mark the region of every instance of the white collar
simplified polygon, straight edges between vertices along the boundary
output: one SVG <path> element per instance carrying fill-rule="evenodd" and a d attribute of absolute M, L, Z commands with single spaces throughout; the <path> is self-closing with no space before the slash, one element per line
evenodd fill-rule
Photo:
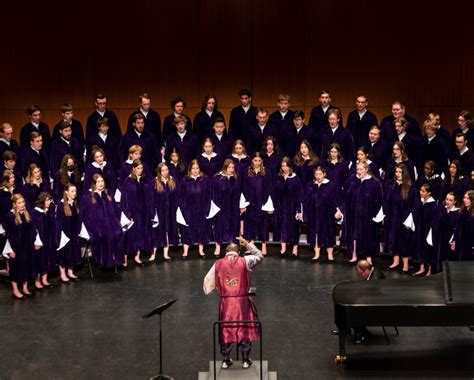
<path fill-rule="evenodd" d="M 183 131 L 185 132 L 181 132 L 177 131 L 178 136 L 182 139 L 183 139 L 187 132 L 187 130 Z"/>
<path fill-rule="evenodd" d="M 141 132 L 137 131 L 134 127 L 134 132 L 136 133 L 139 138 L 140 138 L 143 132 L 144 131 Z"/>
<path fill-rule="evenodd" d="M 358 111 L 358 113 L 361 120 L 362 118 L 366 113 L 367 111 L 367 109 L 364 109 L 362 112 Z"/>
<path fill-rule="evenodd" d="M 201 155 L 205 158 L 206 158 L 210 159 L 216 157 L 217 155 L 217 153 L 213 152 L 212 153 L 210 157 L 204 152 Z"/>
<path fill-rule="evenodd" d="M 281 114 L 282 118 L 283 119 L 286 115 L 288 112 L 289 111 L 283 112 L 282 113 L 279 109 L 279 113 Z"/>
<path fill-rule="evenodd" d="M 287 178 L 293 178 L 297 176 L 295 175 L 297 174 L 293 173 L 292 174 L 286 177 Z M 284 178 L 284 175 L 283 176 Z"/>
<path fill-rule="evenodd" d="M 96 112 L 103 117 L 104 117 L 106 111 L 98 111 L 96 108 Z"/>
<path fill-rule="evenodd" d="M 147 111 L 143 110 L 140 106 L 140 111 L 145 117 L 146 119 L 146 117 L 149 112 L 150 111 Z"/>
<path fill-rule="evenodd" d="M 469 150 L 467 146 L 461 151 L 459 151 L 460 156 L 461 156 Z"/>
<path fill-rule="evenodd" d="M 2 141 L 8 145 L 9 147 L 11 142 L 12 141 L 7 141 L 5 138 L 1 138 L 0 141 Z"/>
<path fill-rule="evenodd" d="M 220 135 L 216 133 L 215 134 L 215 135 L 218 139 L 220 142 L 221 140 L 224 135 L 225 134 L 220 134 Z"/>
<path fill-rule="evenodd" d="M 243 105 L 242 107 L 245 112 L 246 113 L 247 113 L 251 106 L 251 105 L 244 107 Z"/>
<path fill-rule="evenodd" d="M 438 178 L 439 176 L 439 174 L 435 174 L 429 177 L 425 177 L 429 180 L 432 180 Z"/>
<path fill-rule="evenodd" d="M 331 105 L 323 106 L 321 105 L 323 112 L 326 113 L 330 106 Z"/>
<path fill-rule="evenodd" d="M 132 159 L 128 159 L 124 162 L 128 164 L 133 164 L 133 160 Z"/>
<path fill-rule="evenodd" d="M 371 163 L 373 162 L 369 159 L 365 160 L 365 162 L 369 165 L 373 164 Z M 360 160 L 358 160 L 357 159 L 356 164 L 360 163 Z"/>
<path fill-rule="evenodd" d="M 208 109 L 205 109 L 206 114 L 210 117 L 212 117 L 213 111 L 209 111 Z"/>
<path fill-rule="evenodd" d="M 450 210 L 446 208 L 447 212 L 452 212 L 457 211 L 460 209 L 455 206 Z"/>
<path fill-rule="evenodd" d="M 93 161 L 92 164 L 92 166 L 96 167 L 94 168 L 102 169 L 106 166 L 107 162 L 105 160 L 103 163 L 102 167 L 100 166 L 99 165 L 97 162 Z"/>
<path fill-rule="evenodd" d="M 235 177 L 235 175 L 227 175 L 222 171 L 221 170 L 218 174 L 222 176 L 227 178 L 228 179 L 232 178 L 230 177 Z"/>
<path fill-rule="evenodd" d="M 191 178 L 194 180 L 196 180 L 201 177 L 198 175 L 199 176 L 195 176 L 191 175 Z"/>
<path fill-rule="evenodd" d="M 30 148 L 35 152 L 39 154 L 40 154 L 40 151 L 35 149 L 36 148 L 32 148 L 34 147 L 30 145 Z"/>
<path fill-rule="evenodd" d="M 423 204 L 425 204 L 435 202 L 435 199 L 434 198 L 430 196 L 425 202 L 423 199 L 423 197 L 421 200 Z"/>
<path fill-rule="evenodd" d="M 245 158 L 248 156 L 244 154 L 243 153 L 240 157 L 234 153 L 232 153 L 232 157 L 233 157 L 240 160 Z"/>
<path fill-rule="evenodd" d="M 428 139 L 428 142 L 431 142 L 436 136 L 436 134 L 431 137 L 426 138 Z"/>
<path fill-rule="evenodd" d="M 403 132 L 400 134 L 398 134 L 398 140 L 401 141 L 402 141 L 402 140 L 406 135 L 407 133 L 405 132 L 407 131 Z"/>
<path fill-rule="evenodd" d="M 36 122 L 31 121 L 31 123 L 34 127 L 39 128 L 40 123 L 39 125 L 39 123 L 34 123 Z"/>
<path fill-rule="evenodd" d="M 71 145 L 71 141 L 69 140 L 64 139 L 63 136 L 60 137 L 62 141 L 63 140 L 69 147 Z"/>
<path fill-rule="evenodd" d="M 330 182 L 329 179 L 326 178 L 325 177 L 321 183 L 318 183 L 315 179 L 313 182 L 317 185 L 326 184 Z"/>
<path fill-rule="evenodd" d="M 364 181 L 372 178 L 373 177 L 369 174 L 368 173 L 365 177 L 361 178 L 356 175 L 356 177 L 362 181 Z"/>
<path fill-rule="evenodd" d="M 339 127 L 339 123 L 335 128 L 331 128 L 330 126 L 330 129 L 334 135 L 335 133 Z"/>
<path fill-rule="evenodd" d="M 33 209 L 39 212 L 44 214 L 46 211 L 47 210 L 44 210 L 38 207 L 36 207 Z"/>
<path fill-rule="evenodd" d="M 101 132 L 98 133 L 98 134 L 100 138 L 104 141 L 105 141 L 108 135 L 109 134 L 104 134 Z"/>
<path fill-rule="evenodd" d="M 259 124 L 258 123 L 259 128 L 263 131 L 267 123 L 266 122 L 263 126 Z"/>

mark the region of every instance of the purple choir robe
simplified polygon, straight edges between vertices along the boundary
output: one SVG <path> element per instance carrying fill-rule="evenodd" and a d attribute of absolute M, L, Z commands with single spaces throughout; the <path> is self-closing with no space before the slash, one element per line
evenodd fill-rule
<path fill-rule="evenodd" d="M 174 179 L 177 184 L 179 184 L 186 174 L 186 168 L 184 164 L 183 163 L 175 165 L 175 164 L 169 161 L 170 162 L 167 162 L 168 169 L 169 167 L 170 174 Z"/>
<path fill-rule="evenodd" d="M 230 154 L 227 158 L 232 160 L 233 161 L 235 166 L 235 170 L 238 176 L 238 178 L 242 178 L 246 173 L 249 167 L 250 163 L 250 157 L 246 156 L 245 155 L 239 158 L 239 157 L 234 154 Z"/>
<path fill-rule="evenodd" d="M 120 201 L 121 210 L 128 219 L 135 222 L 125 233 L 125 241 L 124 245 L 126 254 L 135 253 L 140 250 L 150 251 L 153 247 L 153 237 L 152 220 L 154 217 L 153 210 L 154 206 L 153 201 L 153 182 L 147 179 L 147 176 L 143 177 L 138 181 L 129 176 L 123 183 L 122 187 L 121 202 Z"/>
<path fill-rule="evenodd" d="M 423 169 L 423 164 L 430 160 L 435 162 L 438 168 L 437 173 L 442 173 L 448 165 L 448 159 L 447 148 L 443 140 L 436 135 L 430 142 L 426 136 L 422 137 L 421 144 L 417 145 L 417 149 L 421 150 L 421 158 L 419 161 L 419 165 L 420 173 Z"/>
<path fill-rule="evenodd" d="M 257 240 L 263 242 L 269 241 L 269 222 L 270 217 L 268 212 L 262 210 L 262 206 L 266 205 L 270 198 L 273 204 L 272 189 L 272 175 L 267 168 L 264 176 L 261 171 L 258 175 L 250 176 L 247 174 L 243 176 L 242 193 L 249 204 L 243 214 L 244 226 L 244 238 L 247 240 Z"/>
<path fill-rule="evenodd" d="M 313 163 L 312 164 L 310 160 L 306 160 L 301 164 L 303 165 L 297 165 L 295 161 L 293 163 L 293 168 L 296 175 L 297 175 L 301 182 L 303 190 L 304 189 L 305 189 L 307 184 L 313 181 L 313 177 L 314 179 L 313 170 L 320 164 L 319 160 L 317 160 Z"/>
<path fill-rule="evenodd" d="M 454 237 L 457 259 L 461 261 L 469 261 L 474 260 L 474 214 L 465 208 L 460 214 L 457 223 Z"/>
<path fill-rule="evenodd" d="M 81 210 L 83 222 L 89 234 L 90 238 L 89 242 L 91 247 L 92 257 L 97 264 L 105 268 L 111 268 L 121 266 L 124 260 L 124 236 L 119 220 L 117 207 L 112 196 L 105 191 L 100 194 L 96 192 L 87 191 L 83 196 L 81 200 Z"/>
<path fill-rule="evenodd" d="M 33 221 L 27 222 L 24 214 L 21 214 L 21 222 L 23 223 L 17 225 L 15 222 L 15 217 L 13 212 L 9 212 L 6 218 L 5 228 L 6 236 L 11 247 L 16 256 L 15 259 L 9 258 L 10 267 L 9 276 L 11 281 L 19 283 L 26 282 L 34 277 L 34 258 L 37 253 L 35 250 L 34 244 L 36 236 L 36 228 Z"/>
<path fill-rule="evenodd" d="M 399 135 L 395 135 L 394 139 L 389 142 L 390 151 L 393 147 L 394 142 L 398 141 L 403 142 L 407 154 L 409 159 L 418 167 L 420 167 L 420 162 L 422 158 L 422 153 L 420 148 L 422 143 L 421 137 L 414 136 L 408 133 L 406 133 L 401 140 Z"/>
<path fill-rule="evenodd" d="M 24 195 L 27 207 L 30 211 L 34 209 L 36 200 L 41 192 L 46 192 L 51 193 L 51 188 L 49 182 L 42 181 L 39 185 L 33 184 L 29 184 L 25 183 L 22 189 L 22 194 Z"/>
<path fill-rule="evenodd" d="M 396 162 L 392 159 L 391 158 L 387 164 L 384 179 L 385 182 L 388 182 L 393 181 L 395 173 L 395 168 L 398 162 Z M 418 178 L 418 173 L 416 168 L 414 164 L 411 160 L 407 160 L 405 161 L 399 162 L 405 164 L 410 175 L 410 177 L 413 183 L 417 183 L 416 182 Z"/>
<path fill-rule="evenodd" d="M 7 169 L 4 165 L 0 166 L 0 177 L 2 177 L 4 173 L 5 169 L 6 170 L 14 171 L 13 172 L 15 176 L 15 189 L 20 193 L 22 192 L 23 184 L 23 179 L 20 166 L 19 166 L 17 161 L 17 163 L 13 169 L 13 170 Z"/>
<path fill-rule="evenodd" d="M 51 151 L 49 163 L 50 165 L 50 172 L 54 173 L 60 169 L 61 163 L 63 159 L 66 154 L 71 154 L 75 159 L 78 167 L 81 174 L 84 173 L 84 159 L 83 161 L 84 146 L 79 143 L 77 139 L 73 137 L 68 141 L 67 141 L 60 137 L 60 138 L 54 140 L 51 144 Z"/>
<path fill-rule="evenodd" d="M 58 170 L 53 176 L 53 199 L 55 204 L 57 204 L 63 199 L 64 193 L 64 186 L 61 180 L 61 174 Z M 81 196 L 83 191 L 83 182 L 79 177 L 78 181 L 73 173 L 70 176 L 68 171 L 68 183 L 74 184 L 77 189 L 77 196 L 79 200 Z"/>
<path fill-rule="evenodd" d="M 122 159 L 128 157 L 129 148 L 134 145 L 138 145 L 142 147 L 142 154 L 141 161 L 147 164 L 150 169 L 155 170 L 158 164 L 162 162 L 162 158 L 161 153 L 153 135 L 149 131 L 145 130 L 140 134 L 134 129 L 131 130 L 124 134 L 124 135 L 121 141 L 120 148 Z"/>
<path fill-rule="evenodd" d="M 182 242 L 189 245 L 198 244 L 207 244 L 210 240 L 210 221 L 205 218 L 209 215 L 211 198 L 211 180 L 206 176 L 202 176 L 197 178 L 184 177 L 180 183 L 179 190 L 179 206 L 187 226 L 182 225 Z"/>
<path fill-rule="evenodd" d="M 137 109 L 130 115 L 128 120 L 127 127 L 127 131 L 133 131 L 134 127 L 133 126 L 133 116 L 138 113 L 142 114 L 145 119 L 145 129 L 153 135 L 158 148 L 164 147 L 164 141 L 162 135 L 161 122 L 161 118 L 158 112 L 150 108 L 146 116 L 141 109 Z"/>
<path fill-rule="evenodd" d="M 229 134 L 225 131 L 224 132 L 220 137 L 220 139 L 214 132 L 210 137 L 214 146 L 214 152 L 215 152 L 223 157 L 227 157 L 232 151 L 232 147 L 235 140 L 234 136 Z M 242 140 L 245 141 L 247 140 Z"/>
<path fill-rule="evenodd" d="M 467 144 L 468 148 L 472 151 L 474 151 L 474 128 L 470 127 L 468 127 L 466 131 L 464 131 L 460 128 L 459 127 L 452 131 L 451 135 L 450 150 L 452 155 L 457 149 L 455 143 L 455 139 L 457 134 L 464 133 L 466 136 Z"/>
<path fill-rule="evenodd" d="M 17 157 L 17 161 L 20 157 L 20 149 L 19 145 L 17 141 L 12 139 L 11 141 L 7 142 L 7 141 L 2 139 L 1 141 L 0 139 L 0 165 L 2 165 L 4 161 L 3 160 L 3 155 L 6 151 L 10 151 L 15 153 Z"/>
<path fill-rule="evenodd" d="M 114 197 L 116 191 L 118 186 L 118 182 L 116 173 L 111 164 L 104 162 L 105 164 L 103 168 L 100 168 L 96 162 L 92 162 L 91 164 L 87 165 L 85 172 L 83 185 L 86 192 L 91 188 L 92 181 L 92 177 L 96 174 L 101 174 L 104 178 L 106 188 L 111 196 Z"/>
<path fill-rule="evenodd" d="M 273 240 L 284 242 L 290 245 L 299 245 L 299 222 L 296 218 L 296 214 L 302 212 L 302 195 L 303 191 L 300 179 L 294 174 L 286 179 L 282 176 L 278 176 L 275 183 L 275 201 L 277 217 Z"/>
<path fill-rule="evenodd" d="M 328 121 L 327 112 L 332 109 L 338 108 L 331 104 L 330 103 L 325 113 L 321 105 L 316 106 L 312 109 L 309 120 L 308 125 L 310 127 L 315 131 L 318 136 L 322 129 L 328 125 Z M 343 118 L 341 112 L 340 122 L 341 126 Z"/>
<path fill-rule="evenodd" d="M 51 141 L 51 134 L 48 126 L 45 122 L 40 122 L 38 127 L 34 126 L 30 121 L 29 123 L 22 127 L 20 134 L 20 145 L 21 151 L 30 147 L 30 136 L 32 132 L 38 132 L 42 136 L 43 142 L 43 149 L 48 152 L 49 152 Z"/>
<path fill-rule="evenodd" d="M 72 119 L 71 126 L 72 131 L 72 135 L 79 143 L 82 147 L 85 145 L 84 130 L 81 122 L 75 119 Z M 62 120 L 59 122 L 53 127 L 52 140 L 53 141 L 56 139 L 60 138 L 60 129 L 61 125 L 64 121 Z"/>
<path fill-rule="evenodd" d="M 256 152 L 260 152 L 263 148 L 263 143 L 266 138 L 270 136 L 275 137 L 280 143 L 280 133 L 276 124 L 274 124 L 267 122 L 263 129 L 256 123 L 251 125 L 248 134 L 248 138 L 246 142 L 247 153 L 252 154 Z"/>
<path fill-rule="evenodd" d="M 186 167 L 188 166 L 190 162 L 198 156 L 200 151 L 200 146 L 198 138 L 194 133 L 190 132 L 186 132 L 183 138 L 180 137 L 177 131 L 169 135 L 166 145 L 166 159 L 169 160 L 173 148 L 176 148 L 180 155 L 182 160 Z"/>
<path fill-rule="evenodd" d="M 239 210 L 240 188 L 239 181 L 235 176 L 227 177 L 222 172 L 215 175 L 212 179 L 211 188 L 212 193 L 211 198 L 215 205 L 221 209 L 212 219 L 214 240 L 218 243 L 224 243 L 237 242 L 236 237 L 240 235 L 240 208 Z"/>
<path fill-rule="evenodd" d="M 369 176 L 362 180 L 356 176 L 351 176 L 344 187 L 344 204 L 342 210 L 344 215 L 343 228 L 343 238 L 346 246 L 349 252 L 353 252 L 355 247 L 358 256 L 367 257 L 371 257 L 379 253 L 378 223 L 373 220 L 377 215 L 382 207 L 383 203 L 383 193 L 381 184 L 373 177 Z M 354 248 L 354 241 L 356 245 Z"/>
<path fill-rule="evenodd" d="M 361 118 L 357 109 L 349 113 L 347 121 L 346 127 L 351 133 L 353 137 L 355 149 L 357 150 L 359 147 L 363 146 L 366 139 L 372 126 L 378 126 L 377 116 L 371 112 L 367 110 Z"/>
<path fill-rule="evenodd" d="M 417 180 L 418 189 L 420 189 L 423 184 L 429 184 L 430 186 L 431 191 L 431 195 L 435 200 L 437 203 L 441 200 L 441 196 L 442 180 L 439 174 L 435 174 L 429 177 L 423 176 L 419 177 L 418 182 Z"/>
<path fill-rule="evenodd" d="M 470 184 L 467 178 L 461 177 L 452 182 L 450 177 L 446 177 L 442 183 L 441 188 L 441 200 L 444 200 L 447 194 L 451 192 L 455 193 L 458 200 L 462 200 L 465 192 L 469 190 Z"/>
<path fill-rule="evenodd" d="M 449 212 L 445 207 L 442 211 L 442 215 L 439 221 L 438 248 L 438 253 L 436 269 L 438 272 L 442 270 L 442 261 L 455 261 L 459 260 L 456 252 L 451 249 L 451 244 L 454 240 L 455 235 L 455 231 L 458 221 L 460 214 L 459 208 L 454 208 Z"/>
<path fill-rule="evenodd" d="M 213 157 L 209 158 L 204 154 L 206 153 L 203 153 L 197 157 L 197 159 L 200 165 L 201 170 L 205 173 L 205 175 L 211 178 L 221 170 L 223 165 L 223 156 L 214 153 Z"/>
<path fill-rule="evenodd" d="M 362 145 L 367 148 L 372 161 L 374 161 L 380 169 L 381 168 L 384 172 L 386 169 L 388 158 L 388 145 L 384 140 L 379 140 L 375 143 L 371 143 L 368 137 Z"/>
<path fill-rule="evenodd" d="M 263 164 L 267 172 L 270 175 L 272 186 L 275 182 L 277 177 L 280 170 L 281 162 L 281 161 L 283 157 L 280 153 L 275 153 L 275 152 L 270 155 L 266 154 L 268 153 L 263 153 Z"/>
<path fill-rule="evenodd" d="M 246 112 L 241 104 L 231 110 L 230 116 L 229 127 L 229 133 L 237 139 L 239 139 L 243 141 L 247 141 L 248 137 L 248 133 L 251 126 L 252 125 L 256 124 L 257 108 L 252 105 L 250 107 Z"/>
<path fill-rule="evenodd" d="M 326 170 L 326 177 L 330 180 L 337 192 L 341 192 L 345 184 L 349 178 L 351 173 L 351 168 L 353 165 L 342 158 L 340 162 L 331 162 L 330 160 L 326 160 L 321 163 Z"/>
<path fill-rule="evenodd" d="M 417 254 L 415 258 L 420 262 L 432 267 L 435 271 L 437 264 L 437 256 L 438 246 L 437 237 L 439 233 L 438 227 L 439 225 L 439 220 L 442 214 L 442 206 L 438 205 L 433 197 L 431 197 L 424 203 L 418 199 L 418 207 L 415 232 L 416 238 L 416 244 L 415 246 Z M 431 245 L 427 240 L 431 230 Z"/>
<path fill-rule="evenodd" d="M 382 138 L 386 141 L 394 141 L 397 135 L 396 130 L 394 124 L 395 119 L 392 114 L 383 118 L 379 126 L 381 133 Z M 407 132 L 413 136 L 418 138 L 422 135 L 420 126 L 417 120 L 409 115 L 405 115 L 404 118 L 408 121 L 409 125 Z"/>
<path fill-rule="evenodd" d="M 110 162 L 116 173 L 119 173 L 121 164 L 120 154 L 118 144 L 120 142 L 116 142 L 111 135 L 107 135 L 104 142 L 101 136 L 97 133 L 88 140 L 87 146 L 87 156 L 86 163 L 88 164 L 93 162 L 92 153 L 92 149 L 95 145 L 100 148 L 105 152 L 105 158 L 109 164 Z"/>
<path fill-rule="evenodd" d="M 72 268 L 81 263 L 81 247 L 79 235 L 82 224 L 81 218 L 77 208 L 74 204 L 70 206 L 72 214 L 71 216 L 66 216 L 64 212 L 64 203 L 62 200 L 57 206 L 56 212 L 55 229 L 55 244 L 59 249 L 62 232 L 70 239 L 65 246 L 58 250 L 57 251 L 57 257 L 59 265 L 64 268 Z"/>
<path fill-rule="evenodd" d="M 286 142 L 291 130 L 294 128 L 294 111 L 288 110 L 284 116 L 279 110 L 278 110 L 269 115 L 268 124 L 272 125 L 276 135 L 272 135 L 279 143 L 280 150 L 283 152 L 286 152 Z M 261 146 L 256 150 L 261 150 L 262 148 Z"/>
<path fill-rule="evenodd" d="M 154 194 L 155 212 L 158 217 L 159 224 L 154 230 L 153 236 L 154 240 L 153 245 L 155 247 L 160 247 L 175 246 L 179 244 L 178 228 L 178 224 L 176 220 L 176 213 L 178 206 L 178 183 L 174 178 L 176 186 L 173 190 L 169 185 L 169 181 L 163 184 L 163 191 L 159 192 L 155 189 Z"/>
<path fill-rule="evenodd" d="M 21 165 L 21 174 L 24 179 L 27 175 L 30 164 L 34 163 L 41 168 L 42 172 L 42 177 L 44 181 L 49 181 L 49 162 L 48 157 L 44 149 L 38 152 L 32 148 L 28 147 L 22 151 L 20 159 Z"/>
<path fill-rule="evenodd" d="M 174 120 L 176 116 L 173 112 L 172 114 L 166 116 L 163 122 L 163 126 L 162 135 L 164 141 L 166 142 L 168 138 L 172 133 L 176 131 L 176 127 L 174 124 Z M 184 116 L 187 120 L 186 129 L 189 132 L 193 131 L 192 130 L 192 121 L 190 117 L 186 115 L 182 114 L 180 115 Z"/>
<path fill-rule="evenodd" d="M 290 130 L 286 140 L 285 149 L 285 155 L 289 157 L 293 157 L 299 150 L 301 143 L 305 140 L 309 142 L 312 150 L 316 152 L 317 148 L 317 139 L 316 134 L 313 129 L 307 126 L 308 125 L 303 125 L 299 131 L 294 127 Z"/>
<path fill-rule="evenodd" d="M 57 260 L 55 240 L 55 217 L 53 207 L 53 205 L 46 213 L 44 209 L 38 208 L 34 208 L 30 214 L 41 240 L 43 244 L 41 248 L 34 256 L 34 271 L 36 275 L 40 275 L 53 272 L 57 266 Z"/>
<path fill-rule="evenodd" d="M 345 128 L 340 125 L 334 131 L 328 126 L 324 127 L 321 131 L 320 136 L 320 147 L 315 150 L 319 157 L 328 157 L 328 152 L 330 145 L 334 143 L 338 143 L 341 148 L 341 154 L 344 159 L 348 161 L 354 161 L 355 156 L 354 145 L 351 133 Z"/>
<path fill-rule="evenodd" d="M 128 159 L 126 161 L 122 163 L 120 170 L 119 177 L 119 182 L 120 188 L 122 187 L 125 180 L 130 176 L 132 168 L 133 161 Z M 142 161 L 144 167 L 144 171 L 145 175 L 148 179 L 153 177 L 149 168 L 147 164 Z"/>
<path fill-rule="evenodd" d="M 336 228 L 336 221 L 334 216 L 337 210 L 337 193 L 332 182 L 327 179 L 320 184 L 312 180 L 305 188 L 303 206 L 303 217 L 308 227 L 308 235 L 307 239 L 309 244 L 313 246 L 316 245 L 328 248 L 332 248 L 335 244 Z"/>
<path fill-rule="evenodd" d="M 452 160 L 450 161 L 457 160 L 461 163 L 461 173 L 466 177 L 470 177 L 471 173 L 474 169 L 474 152 L 469 149 L 462 154 L 457 150 L 452 154 Z"/>
<path fill-rule="evenodd" d="M 210 117 L 205 110 L 203 110 L 197 113 L 194 119 L 193 126 L 193 133 L 197 136 L 198 140 L 198 144 L 201 145 L 206 137 L 210 137 L 214 132 L 213 128 L 214 122 L 217 118 L 222 118 L 220 119 L 225 120 L 224 116 L 221 112 L 216 109 L 215 108 Z"/>
<path fill-rule="evenodd" d="M 120 126 L 119 121 L 116 115 L 113 111 L 106 109 L 103 116 L 99 114 L 96 109 L 88 118 L 86 125 L 86 142 L 95 134 L 96 134 L 98 130 L 97 123 L 100 118 L 107 118 L 109 123 L 109 129 L 108 133 L 112 136 L 116 142 L 120 142 L 122 138 L 122 132 Z"/>
<path fill-rule="evenodd" d="M 407 198 L 403 199 L 401 192 L 401 186 L 396 183 L 388 183 L 385 189 L 384 210 L 385 215 L 384 224 L 384 251 L 390 254 L 405 257 L 411 257 L 414 255 L 415 231 L 405 226 L 404 223 L 410 215 L 414 222 L 416 218 L 415 212 L 415 203 L 418 198 L 418 193 L 415 186 L 411 186 Z"/>

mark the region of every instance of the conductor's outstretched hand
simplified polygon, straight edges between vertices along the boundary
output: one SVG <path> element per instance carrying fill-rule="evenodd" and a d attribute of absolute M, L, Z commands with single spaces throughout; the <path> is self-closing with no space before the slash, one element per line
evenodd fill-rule
<path fill-rule="evenodd" d="M 236 238 L 239 242 L 242 247 L 246 248 L 249 243 L 249 242 L 242 237 L 240 236 L 236 237 Z"/>

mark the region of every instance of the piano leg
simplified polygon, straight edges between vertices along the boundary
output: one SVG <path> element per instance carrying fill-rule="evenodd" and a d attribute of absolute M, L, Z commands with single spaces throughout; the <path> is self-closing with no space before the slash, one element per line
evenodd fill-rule
<path fill-rule="evenodd" d="M 344 364 L 347 358 L 346 356 L 345 347 L 346 339 L 347 335 L 350 335 L 350 329 L 344 328 L 340 328 L 338 327 L 339 332 L 338 337 L 339 335 L 339 353 L 335 358 L 335 362 L 339 364 Z"/>

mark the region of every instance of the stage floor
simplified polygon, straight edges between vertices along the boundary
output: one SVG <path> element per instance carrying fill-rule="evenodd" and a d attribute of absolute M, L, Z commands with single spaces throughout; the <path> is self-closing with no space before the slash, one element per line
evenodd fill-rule
<path fill-rule="evenodd" d="M 178 259 L 168 262 L 159 261 L 141 268 L 131 263 L 127 271 L 114 272 L 95 269 L 96 278 L 91 280 L 85 267 L 79 273 L 81 281 L 68 286 L 53 278 L 56 288 L 40 292 L 24 302 L 12 300 L 9 283 L 4 280 L 0 283 L 0 361 L 0 379 L 145 379 L 159 372 L 158 318 L 144 320 L 140 317 L 169 298 L 178 298 L 178 302 L 165 312 L 163 319 L 164 337 L 164 373 L 179 379 L 197 379 L 199 371 L 207 371 L 212 355 L 212 327 L 218 312 L 218 297 L 214 294 L 206 297 L 202 290 L 202 279 L 215 260 L 209 258 L 202 261 L 193 249 L 187 261 L 179 260 L 180 251 L 172 251 L 171 255 Z M 467 328 L 399 328 L 401 336 L 395 336 L 392 329 L 388 328 L 391 344 L 387 346 L 381 328 L 370 328 L 374 335 L 367 344 L 356 346 L 349 342 L 347 346 L 351 359 L 345 366 L 333 363 L 338 349 L 338 338 L 334 336 L 332 290 L 338 282 L 359 279 L 355 270 L 347 265 L 347 256 L 338 253 L 335 264 L 328 265 L 325 258 L 314 264 L 309 261 L 311 254 L 308 247 L 301 247 L 298 260 L 281 259 L 277 246 L 270 246 L 269 255 L 253 274 L 252 281 L 257 288 L 256 305 L 263 325 L 264 345 L 264 359 L 268 361 L 270 371 L 277 371 L 278 379 L 435 378 L 443 379 L 470 378 L 474 377 L 474 333 Z M 389 262 L 387 257 L 376 259 L 377 266 L 384 268 Z M 259 347 L 255 344 L 253 358 L 257 360 Z M 399 273 L 387 273 L 387 277 L 399 277 Z M 212 247 L 207 247 L 208 257 L 212 255 Z"/>

